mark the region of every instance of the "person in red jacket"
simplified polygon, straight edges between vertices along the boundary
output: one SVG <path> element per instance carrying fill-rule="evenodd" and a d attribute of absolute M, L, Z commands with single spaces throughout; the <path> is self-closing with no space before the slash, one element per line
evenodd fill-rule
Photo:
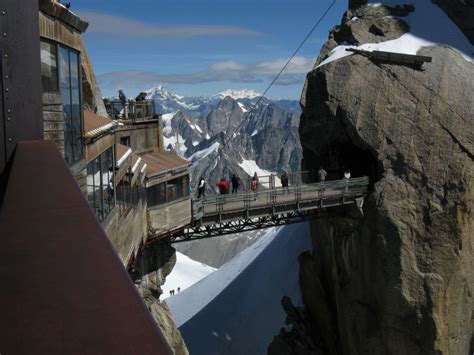
<path fill-rule="evenodd" d="M 220 195 L 221 194 L 228 194 L 229 192 L 229 185 L 228 181 L 224 178 L 220 178 L 222 179 L 215 185 L 218 187 Z"/>

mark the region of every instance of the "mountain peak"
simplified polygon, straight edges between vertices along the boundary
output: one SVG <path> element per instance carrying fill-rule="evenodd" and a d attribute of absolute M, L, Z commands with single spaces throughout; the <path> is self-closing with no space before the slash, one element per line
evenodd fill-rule
<path fill-rule="evenodd" d="M 261 96 L 261 94 L 252 89 L 253 90 L 245 90 L 247 89 L 239 90 L 232 90 L 228 89 L 228 90 L 222 92 L 215 95 L 213 96 L 222 98 L 229 97 L 236 99 L 250 98 L 250 99 Z"/>
<path fill-rule="evenodd" d="M 161 85 L 160 85 L 145 91 L 147 95 L 147 99 L 152 99 L 156 96 L 158 95 L 162 97 L 171 98 L 175 98 L 182 99 L 183 97 L 169 90 L 163 86 Z"/>

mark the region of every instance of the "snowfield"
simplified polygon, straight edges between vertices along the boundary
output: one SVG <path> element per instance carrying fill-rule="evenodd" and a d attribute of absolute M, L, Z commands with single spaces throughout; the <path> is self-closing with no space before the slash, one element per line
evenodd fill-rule
<path fill-rule="evenodd" d="M 179 252 L 176 252 L 177 260 L 175 265 L 171 273 L 166 278 L 165 284 L 161 287 L 163 291 L 162 297 L 167 298 L 170 294 L 170 290 L 175 290 L 175 296 L 178 291 L 178 286 L 182 292 L 183 291 L 194 284 L 215 271 L 216 269 L 212 267 L 196 261 Z"/>
<path fill-rule="evenodd" d="M 186 159 L 190 161 L 194 164 L 205 158 L 212 153 L 218 150 L 220 146 L 220 142 L 214 142 L 211 146 L 205 149 L 196 152 Z"/>
<path fill-rule="evenodd" d="M 223 98 L 227 97 L 227 96 L 237 100 L 238 99 L 251 98 L 249 99 L 255 98 L 260 96 L 262 95 L 254 90 L 232 90 L 228 89 L 228 90 L 222 92 L 215 95 L 215 96 L 223 99 Z"/>
<path fill-rule="evenodd" d="M 189 288 L 166 300 L 174 319 L 182 333 L 190 353 L 194 355 L 206 354 L 266 354 L 267 347 L 284 323 L 286 317 L 280 303 L 282 297 L 286 295 L 290 297 L 295 305 L 301 305 L 301 296 L 299 286 L 299 271 L 298 256 L 303 252 L 312 248 L 308 225 L 303 223 L 272 229 L 257 241 L 219 269 Z"/>
<path fill-rule="evenodd" d="M 406 4 L 414 4 L 415 10 L 406 17 L 400 18 L 410 26 L 410 32 L 403 35 L 396 39 L 379 43 L 369 43 L 358 46 L 351 46 L 341 45 L 334 48 L 330 56 L 317 66 L 320 67 L 333 61 L 354 54 L 345 50 L 347 48 L 353 48 L 371 51 L 376 50 L 416 55 L 421 48 L 431 46 L 438 44 L 444 44 L 449 46 L 460 53 L 466 61 L 474 62 L 474 47 L 462 32 L 441 9 L 430 1 L 422 0 L 387 0 L 380 2 L 369 1 L 369 6 L 378 6 L 385 5 L 392 6 Z"/>

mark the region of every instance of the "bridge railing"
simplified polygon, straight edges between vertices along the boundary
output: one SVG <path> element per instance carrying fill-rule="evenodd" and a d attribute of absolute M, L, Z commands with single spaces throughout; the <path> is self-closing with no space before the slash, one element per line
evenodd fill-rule
<path fill-rule="evenodd" d="M 242 210 L 243 211 L 254 208 L 269 207 L 274 207 L 279 205 L 292 204 L 312 200 L 318 200 L 341 197 L 348 198 L 362 195 L 367 189 L 369 182 L 368 176 L 358 178 L 339 180 L 317 183 L 304 184 L 296 180 L 296 183 L 287 187 L 276 187 L 254 191 L 248 190 L 240 193 L 209 196 L 202 199 L 193 201 L 193 217 L 195 221 L 206 215 L 220 214 L 225 212 Z"/>
<path fill-rule="evenodd" d="M 275 174 L 270 174 L 268 175 L 258 175 L 258 189 L 271 189 L 281 187 L 281 175 Z M 298 185 L 310 182 L 310 171 L 298 171 L 291 173 L 287 174 L 289 181 L 290 186 L 294 185 Z M 251 190 L 252 177 L 245 178 L 247 179 L 242 180 L 243 186 L 240 187 L 241 192 L 245 192 Z"/>

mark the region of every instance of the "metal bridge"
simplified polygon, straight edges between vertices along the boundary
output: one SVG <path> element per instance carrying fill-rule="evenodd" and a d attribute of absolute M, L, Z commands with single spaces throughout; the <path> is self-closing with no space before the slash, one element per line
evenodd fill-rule
<path fill-rule="evenodd" d="M 248 190 L 244 192 L 235 194 L 215 195 L 193 200 L 193 216 L 192 225 L 178 233 L 171 235 L 171 242 L 180 242 L 276 226 L 301 222 L 317 217 L 319 211 L 339 206 L 354 204 L 361 209 L 370 182 L 368 177 L 357 178 L 331 181 L 326 182 L 305 184 L 298 182 L 288 187 L 271 187 L 275 184 L 269 184 L 270 188 L 263 188 L 257 191 Z"/>

